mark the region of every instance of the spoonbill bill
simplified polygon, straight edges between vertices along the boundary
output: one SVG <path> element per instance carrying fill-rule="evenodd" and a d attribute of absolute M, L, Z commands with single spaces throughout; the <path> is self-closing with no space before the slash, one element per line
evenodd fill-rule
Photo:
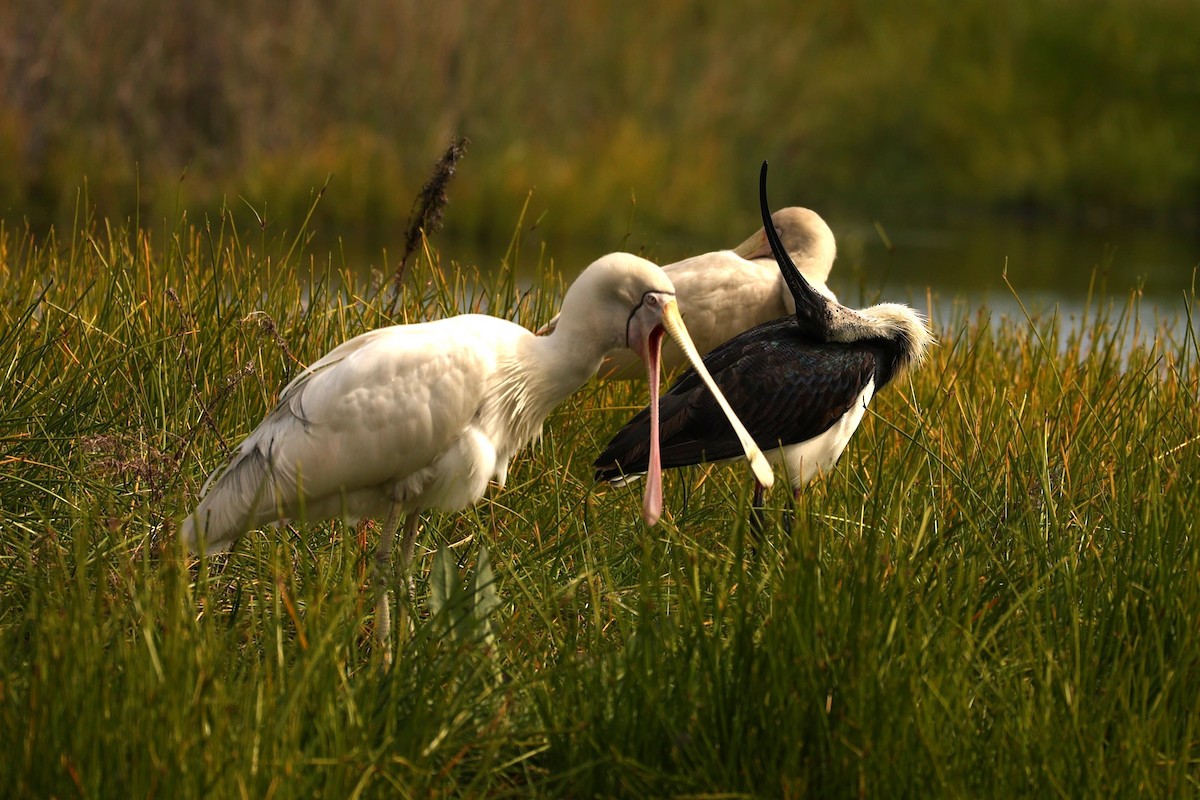
<path fill-rule="evenodd" d="M 870 399 L 907 367 L 920 364 L 933 338 L 921 316 L 906 305 L 886 303 L 859 310 L 850 309 L 814 289 L 793 262 L 771 224 L 766 191 L 767 162 L 760 173 L 760 202 L 767 239 L 794 302 L 795 314 L 764 323 L 730 339 L 705 356 L 703 362 L 770 462 L 784 465 L 796 496 L 809 481 L 834 466 L 862 419 Z M 736 440 L 703 391 L 696 371 L 687 370 L 662 397 L 658 411 L 662 427 L 661 467 L 669 468 L 734 458 L 740 454 Z M 595 462 L 596 479 L 619 485 L 648 469 L 647 429 L 653 414 L 649 407 L 636 415 L 615 435 Z M 765 485 L 756 484 L 755 507 L 761 508 Z"/>
<path fill-rule="evenodd" d="M 664 330 L 687 352 L 701 378 L 717 392 L 680 318 L 671 281 L 657 265 L 631 254 L 615 253 L 601 258 L 582 272 L 564 297 L 558 326 L 551 336 L 538 336 L 513 322 L 477 313 L 370 331 L 341 344 L 304 370 L 282 390 L 277 404 L 240 444 L 227 464 L 208 477 L 198 505 L 182 522 L 181 538 L 196 553 L 225 551 L 247 530 L 287 519 L 386 518 L 374 558 L 379 577 L 390 562 L 393 540 L 404 518 L 400 553 L 401 569 L 407 579 L 421 512 L 433 508 L 459 510 L 480 500 L 491 480 L 503 487 L 510 458 L 538 436 L 548 413 L 595 374 L 605 355 L 628 346 L 642 358 L 649 372 L 651 403 L 657 409 L 659 358 Z M 652 526 L 661 514 L 661 480 L 657 459 L 657 420 L 651 420 L 643 517 Z M 722 396 L 717 399 L 736 437 L 740 436 L 759 483 L 772 483 L 771 469 Z M 391 619 L 381 577 L 377 597 L 377 636 L 386 641 Z"/>

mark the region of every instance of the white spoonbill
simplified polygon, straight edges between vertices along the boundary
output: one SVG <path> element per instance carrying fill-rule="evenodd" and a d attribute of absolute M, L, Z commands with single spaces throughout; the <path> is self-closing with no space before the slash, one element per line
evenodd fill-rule
<path fill-rule="evenodd" d="M 591 264 L 568 289 L 554 334 L 540 337 L 514 323 L 486 315 L 463 315 L 425 323 L 387 327 L 357 336 L 313 363 L 285 387 L 276 406 L 237 448 L 229 463 L 209 477 L 197 508 L 182 522 L 181 537 L 194 552 L 227 550 L 246 530 L 285 519 L 387 518 L 374 556 L 380 575 L 389 562 L 394 535 L 406 514 L 400 557 L 403 574 L 408 574 L 421 511 L 433 508 L 459 510 L 481 499 L 491 479 L 503 487 L 510 458 L 539 435 L 548 412 L 593 376 L 606 354 L 628 347 L 642 357 L 649 371 L 652 407 L 657 408 L 659 357 L 664 330 L 678 342 L 704 377 L 706 373 L 678 313 L 672 282 L 657 265 L 628 253 L 613 253 Z M 661 478 L 657 469 L 657 424 L 653 425 L 644 511 L 646 523 L 655 524 L 661 512 Z M 742 437 L 758 481 L 771 484 L 770 466 L 722 397 L 716 400 Z M 377 634 L 384 640 L 390 627 L 386 594 L 379 588 Z"/>
<path fill-rule="evenodd" d="M 764 229 L 760 229 L 732 250 L 719 250 L 691 257 L 662 267 L 674 285 L 681 315 L 699 352 L 706 353 L 736 335 L 764 322 L 795 313 L 795 300 L 777 265 Z M 834 301 L 837 297 L 825 286 L 836 256 L 836 244 L 832 231 L 819 214 L 807 208 L 789 207 L 775 212 L 771 218 L 783 246 L 798 269 L 817 292 Z M 602 377 L 633 380 L 639 373 L 637 361 L 631 352 L 619 351 L 606 358 L 599 371 Z M 662 366 L 668 373 L 687 363 L 680 349 L 668 342 L 663 345 Z M 552 330 L 556 320 L 552 320 L 542 331 Z"/>
<path fill-rule="evenodd" d="M 920 314 L 907 306 L 890 302 L 859 310 L 847 308 L 812 288 L 790 259 L 783 244 L 770 230 L 767 235 L 779 270 L 794 299 L 794 313 L 763 324 L 738 335 L 706 354 L 703 361 L 770 460 L 785 464 L 795 495 L 813 478 L 833 467 L 857 428 L 872 397 L 905 369 L 920 364 L 933 338 Z M 648 468 L 648 454 L 644 433 L 653 416 L 662 418 L 661 466 L 668 468 L 728 459 L 740 454 L 735 441 L 700 389 L 695 371 L 687 371 L 664 393 L 658 410 L 644 409 L 618 432 L 595 462 L 596 478 L 619 485 Z M 760 175 L 760 203 L 764 220 L 769 220 L 766 186 L 767 165 L 764 161 Z M 754 506 L 761 508 L 764 486 L 756 486 Z"/>

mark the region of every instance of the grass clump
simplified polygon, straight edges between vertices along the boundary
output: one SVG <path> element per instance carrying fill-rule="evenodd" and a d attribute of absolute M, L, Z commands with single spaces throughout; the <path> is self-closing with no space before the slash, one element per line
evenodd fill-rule
<path fill-rule="evenodd" d="M 388 666 L 371 647 L 369 565 L 355 531 L 337 522 L 256 534 L 202 568 L 190 562 L 173 534 L 208 471 L 260 419 L 290 375 L 338 342 L 389 321 L 390 275 L 362 279 L 296 237 L 247 236 L 223 216 L 159 233 L 89 224 L 64 241 L 0 232 L 0 397 L 0 750 L 0 791 L 5 795 L 314 796 L 446 795 L 621 796 L 716 794 L 775 797 L 861 793 L 930 796 L 1174 796 L 1197 791 L 1200 732 L 1200 549 L 1194 541 L 1199 437 L 1197 346 L 1190 322 L 1176 334 L 1141 325 L 1134 305 L 1100 303 L 1073 329 L 1054 316 L 998 322 L 960 310 L 939 324 L 940 345 L 922 369 L 880 396 L 837 470 L 794 504 L 777 491 L 762 541 L 747 538 L 747 470 L 730 465 L 671 474 L 664 523 L 649 531 L 639 523 L 637 490 L 593 490 L 589 461 L 645 394 L 640 385 L 590 383 L 550 417 L 543 441 L 514 459 L 507 489 L 465 513 L 427 516 L 420 595 L 414 627 Z M 535 327 L 553 314 L 563 283 L 546 263 L 533 293 L 514 283 L 515 245 L 499 271 L 460 270 L 426 247 L 411 260 L 394 319 L 408 321 L 480 309 Z M 471 599 L 489 572 L 486 603 Z"/>

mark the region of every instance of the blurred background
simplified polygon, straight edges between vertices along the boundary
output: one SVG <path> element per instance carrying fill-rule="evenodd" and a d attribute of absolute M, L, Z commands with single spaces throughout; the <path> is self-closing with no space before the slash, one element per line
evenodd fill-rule
<path fill-rule="evenodd" d="M 81 204 L 98 218 L 134 219 L 151 230 L 229 210 L 245 229 L 295 230 L 331 175 L 311 225 L 318 239 L 379 268 L 383 248 L 398 252 L 413 200 L 453 136 L 469 136 L 470 147 L 449 190 L 444 229 L 433 239 L 444 258 L 488 268 L 499 264 L 514 236 L 570 273 L 609 249 L 630 249 L 663 262 L 740 242 L 758 226 L 757 165 L 769 158 L 774 205 L 805 205 L 822 214 L 837 234 L 841 253 L 830 285 L 850 302 L 884 293 L 1005 293 L 1002 270 L 1022 293 L 1053 300 L 1080 296 L 1095 269 L 1117 291 L 1141 285 L 1150 296 L 1178 302 L 1200 260 L 1200 10 L 1195 0 L 915 0 L 901 4 L 870 0 L 761 0 L 745 3 L 467 0 L 315 0 L 222 2 L 218 0 L 10 0 L 0 5 L 0 214 L 11 227 L 75 226 Z"/>

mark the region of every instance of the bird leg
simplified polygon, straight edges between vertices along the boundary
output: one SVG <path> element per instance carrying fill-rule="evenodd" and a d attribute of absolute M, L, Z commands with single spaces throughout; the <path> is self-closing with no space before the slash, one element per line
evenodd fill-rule
<path fill-rule="evenodd" d="M 375 613 L 375 630 L 377 642 L 383 647 L 386 661 L 390 662 L 391 658 L 390 640 L 391 620 L 388 588 L 391 583 L 391 551 L 394 538 L 400 523 L 400 511 L 398 505 L 392 505 L 382 529 L 381 536 L 374 553 Z"/>
<path fill-rule="evenodd" d="M 413 512 L 406 521 L 405 532 L 402 544 L 401 555 L 401 572 L 407 584 L 410 606 L 415 598 L 415 582 L 411 571 L 419 520 L 419 514 Z"/>
<path fill-rule="evenodd" d="M 393 506 L 385 523 L 381 538 L 374 555 L 376 580 L 376 637 L 378 642 L 385 647 L 385 657 L 390 663 L 391 657 L 390 643 L 391 617 L 390 588 L 394 574 L 391 557 L 395 535 L 400 526 L 400 512 L 398 506 Z M 415 599 L 415 585 L 411 570 L 411 564 L 420 517 L 418 513 L 412 511 L 404 522 L 404 532 L 401 544 L 401 574 L 407 590 L 407 602 L 400 607 L 402 626 Z"/>
<path fill-rule="evenodd" d="M 783 520 L 784 530 L 786 534 L 790 536 L 792 532 L 795 514 L 794 508 L 795 504 L 799 500 L 802 488 L 796 488 L 792 490 L 793 499 L 793 503 L 792 507 L 785 510 Z"/>
<path fill-rule="evenodd" d="M 761 540 L 765 524 L 764 507 L 764 500 L 765 490 L 762 484 L 756 481 L 752 502 L 749 528 L 752 539 L 752 548 Z"/>
<path fill-rule="evenodd" d="M 369 521 L 364 519 L 359 521 L 355 527 L 356 539 L 358 546 L 358 552 L 362 554 L 367 553 L 367 530 L 369 526 Z M 360 585 L 366 585 L 367 581 L 366 573 L 367 567 L 365 559 L 359 564 L 357 573 Z"/>

